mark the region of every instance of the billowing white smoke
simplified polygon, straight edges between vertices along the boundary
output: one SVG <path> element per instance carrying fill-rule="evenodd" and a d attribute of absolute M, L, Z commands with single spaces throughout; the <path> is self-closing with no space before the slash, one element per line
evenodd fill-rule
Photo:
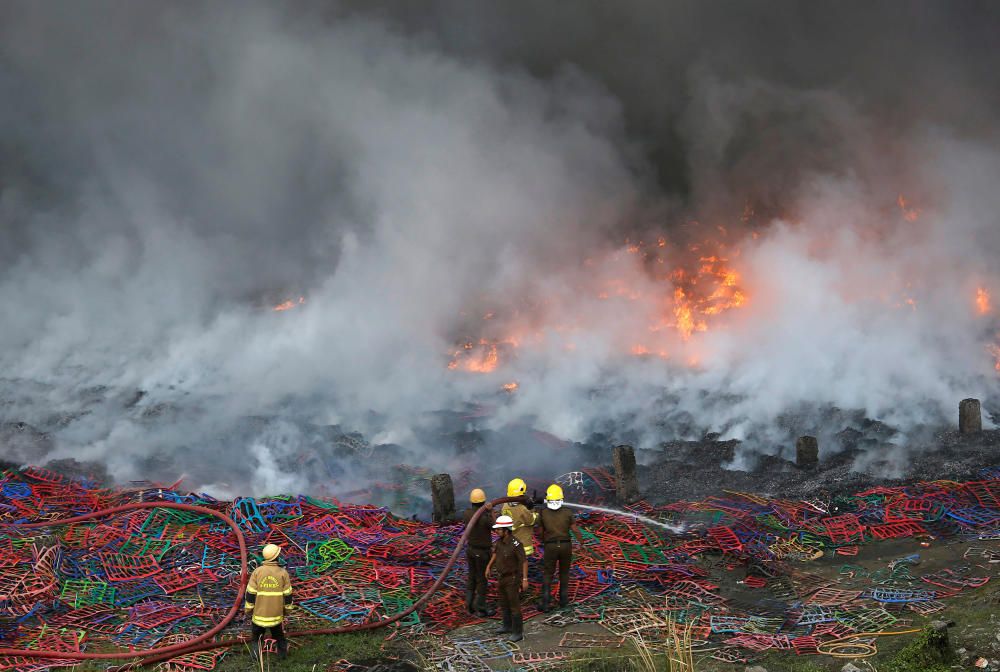
<path fill-rule="evenodd" d="M 179 471 L 217 473 L 229 463 L 248 463 L 259 489 L 302 487 L 281 473 L 295 450 L 246 428 L 246 417 L 275 415 L 319 425 L 341 423 L 404 445 L 415 437 L 426 413 L 493 396 L 504 383 L 520 384 L 495 413 L 493 424 L 526 420 L 571 440 L 612 428 L 646 442 L 711 430 L 746 439 L 801 404 L 857 409 L 905 427 L 941 420 L 961 398 L 994 390 L 992 315 L 975 311 L 976 287 L 995 287 L 1000 166 L 995 138 L 958 139 L 946 128 L 915 128 L 874 143 L 883 130 L 839 96 L 705 78 L 686 115 L 695 188 L 688 211 L 658 193 L 625 133 L 619 102 L 591 79 L 570 67 L 549 78 L 447 55 L 431 41 L 400 36 L 376 22 L 345 18 L 323 28 L 249 5 L 184 12 L 120 7 L 98 41 L 73 18 L 30 2 L 13 10 L 3 37 L 7 70 L 0 92 L 29 92 L 0 117 L 0 139 L 12 154 L 0 195 L 0 377 L 0 419 L 31 421 L 60 439 L 51 455 L 106 459 L 120 477 L 142 477 L 136 457 L 187 447 Z M 698 267 L 690 243 L 716 236 L 726 226 L 726 249 L 747 298 L 745 306 L 706 318 L 707 330 L 685 338 L 670 326 L 650 333 L 650 324 L 675 322 L 672 286 L 626 249 L 625 237 L 666 238 L 669 265 Z M 780 142 L 734 164 L 730 155 L 748 115 L 766 127 L 771 114 L 839 138 L 835 151 L 819 146 L 794 181 L 778 185 L 786 210 L 746 223 L 727 207 L 750 198 L 733 180 L 767 184 L 767 165 L 788 178 Z M 501 346 L 496 370 L 480 374 L 446 368 L 461 342 L 515 338 L 518 345 Z M 242 438 L 220 450 L 203 444 L 206 437 L 236 433 Z M 900 192 L 922 211 L 913 222 L 895 204 Z M 640 342 L 669 355 L 636 357 L 629 350 Z M 135 405 L 125 403 L 132 389 L 149 393 Z M 296 307 L 279 313 L 270 307 L 288 298 Z"/>

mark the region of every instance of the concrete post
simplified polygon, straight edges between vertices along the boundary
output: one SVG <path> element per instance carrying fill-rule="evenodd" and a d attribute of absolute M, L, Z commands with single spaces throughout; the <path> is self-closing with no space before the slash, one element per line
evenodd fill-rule
<path fill-rule="evenodd" d="M 818 442 L 816 438 L 812 436 L 800 436 L 796 442 L 796 465 L 801 468 L 808 469 L 815 468 L 818 464 Z"/>
<path fill-rule="evenodd" d="M 959 432 L 963 434 L 977 433 L 982 431 L 981 405 L 979 399 L 969 398 L 961 401 L 959 408 Z"/>
<path fill-rule="evenodd" d="M 633 446 L 624 445 L 614 446 L 612 453 L 613 465 L 616 478 L 617 489 L 616 493 L 618 501 L 625 504 L 630 504 L 640 499 L 640 495 L 636 471 L 636 464 Z"/>
<path fill-rule="evenodd" d="M 450 475 L 445 473 L 432 476 L 430 480 L 433 510 L 432 515 L 432 521 L 439 523 L 446 523 L 455 520 L 456 514 L 455 500 L 453 483 Z"/>

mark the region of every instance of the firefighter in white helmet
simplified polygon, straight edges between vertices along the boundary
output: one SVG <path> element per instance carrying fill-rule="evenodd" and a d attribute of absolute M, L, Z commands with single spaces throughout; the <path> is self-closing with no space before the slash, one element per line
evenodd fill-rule
<path fill-rule="evenodd" d="M 521 592 L 528 589 L 528 566 L 524 548 L 512 533 L 513 521 L 509 516 L 501 515 L 493 526 L 499 533 L 499 538 L 494 546 L 492 555 L 487 566 L 487 574 L 495 565 L 498 572 L 498 593 L 503 619 L 503 626 L 497 633 L 512 633 L 509 641 L 515 642 L 523 640 L 523 620 L 520 601 Z"/>
<path fill-rule="evenodd" d="M 558 484 L 551 484 L 546 491 L 545 505 L 538 517 L 538 524 L 542 533 L 543 564 L 542 594 L 539 609 L 543 612 L 548 612 L 551 596 L 551 583 L 557 564 L 559 568 L 559 607 L 566 607 L 568 603 L 569 574 L 572 561 L 572 545 L 570 534 L 576 537 L 578 543 L 582 544 L 582 537 L 572 513 L 563 506 L 564 497 L 562 489 Z"/>
<path fill-rule="evenodd" d="M 279 658 L 287 657 L 288 644 L 283 632 L 282 623 L 288 612 L 293 608 L 292 595 L 292 588 L 288 572 L 276 562 L 282 548 L 274 544 L 266 544 L 262 550 L 263 563 L 255 569 L 251 575 L 247 586 L 244 606 L 246 613 L 251 614 L 251 652 L 258 657 L 260 652 L 260 640 L 268 629 L 277 643 Z"/>

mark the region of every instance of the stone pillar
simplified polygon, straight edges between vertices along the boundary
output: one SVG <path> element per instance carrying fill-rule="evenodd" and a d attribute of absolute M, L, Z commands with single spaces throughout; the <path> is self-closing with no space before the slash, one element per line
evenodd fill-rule
<path fill-rule="evenodd" d="M 982 431 L 981 405 L 978 399 L 969 398 L 961 401 L 959 408 L 959 432 L 963 434 L 977 433 Z"/>
<path fill-rule="evenodd" d="M 624 445 L 614 446 L 612 453 L 613 465 L 616 478 L 617 489 L 616 493 L 619 503 L 630 504 L 640 499 L 640 495 L 636 472 L 636 464 L 633 446 Z"/>
<path fill-rule="evenodd" d="M 801 468 L 810 469 L 818 466 L 818 442 L 816 438 L 812 436 L 800 436 L 796 442 L 796 465 Z"/>
<path fill-rule="evenodd" d="M 456 509 L 453 483 L 450 475 L 445 473 L 432 476 L 430 480 L 433 512 L 432 517 L 433 521 L 439 523 L 446 523 L 455 520 Z"/>

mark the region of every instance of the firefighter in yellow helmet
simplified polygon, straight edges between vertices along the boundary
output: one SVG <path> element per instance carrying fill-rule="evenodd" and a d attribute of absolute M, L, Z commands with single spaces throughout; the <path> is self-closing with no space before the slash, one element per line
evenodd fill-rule
<path fill-rule="evenodd" d="M 466 591 L 466 609 L 471 614 L 477 613 L 484 617 L 492 616 L 495 612 L 487 608 L 486 599 L 487 587 L 486 568 L 490 558 L 491 546 L 491 530 L 494 522 L 491 510 L 485 510 L 477 520 L 467 539 L 466 555 L 468 572 Z M 469 497 L 470 505 L 463 513 L 463 521 L 467 527 L 471 519 L 484 505 L 487 497 L 482 489 L 477 488 L 472 490 Z"/>
<path fill-rule="evenodd" d="M 515 478 L 507 484 L 507 497 L 525 497 L 524 503 L 516 502 L 505 503 L 501 511 L 502 515 L 509 516 L 513 522 L 512 532 L 515 539 L 519 541 L 525 552 L 526 556 L 531 556 L 534 550 L 533 537 L 533 527 L 537 521 L 537 514 L 533 512 L 534 503 L 531 499 L 526 497 L 526 483 L 520 478 Z"/>
<path fill-rule="evenodd" d="M 572 513 L 562 506 L 564 497 L 561 486 L 552 483 L 546 491 L 545 505 L 538 517 L 538 524 L 541 530 L 543 547 L 543 566 L 542 595 L 539 609 L 543 612 L 548 612 L 551 596 L 551 583 L 557 563 L 559 567 L 559 607 L 566 607 L 568 603 L 569 574 L 572 561 L 572 545 L 570 537 L 571 532 L 582 546 L 582 537 Z"/>
<path fill-rule="evenodd" d="M 282 623 L 287 613 L 293 608 L 292 597 L 292 588 L 288 572 L 276 562 L 282 548 L 273 544 L 266 544 L 262 550 L 263 563 L 254 570 L 250 577 L 246 590 L 244 609 L 251 617 L 251 650 L 254 656 L 259 656 L 260 640 L 268 629 L 277 643 L 279 658 L 287 657 L 288 644 L 283 632 Z"/>

